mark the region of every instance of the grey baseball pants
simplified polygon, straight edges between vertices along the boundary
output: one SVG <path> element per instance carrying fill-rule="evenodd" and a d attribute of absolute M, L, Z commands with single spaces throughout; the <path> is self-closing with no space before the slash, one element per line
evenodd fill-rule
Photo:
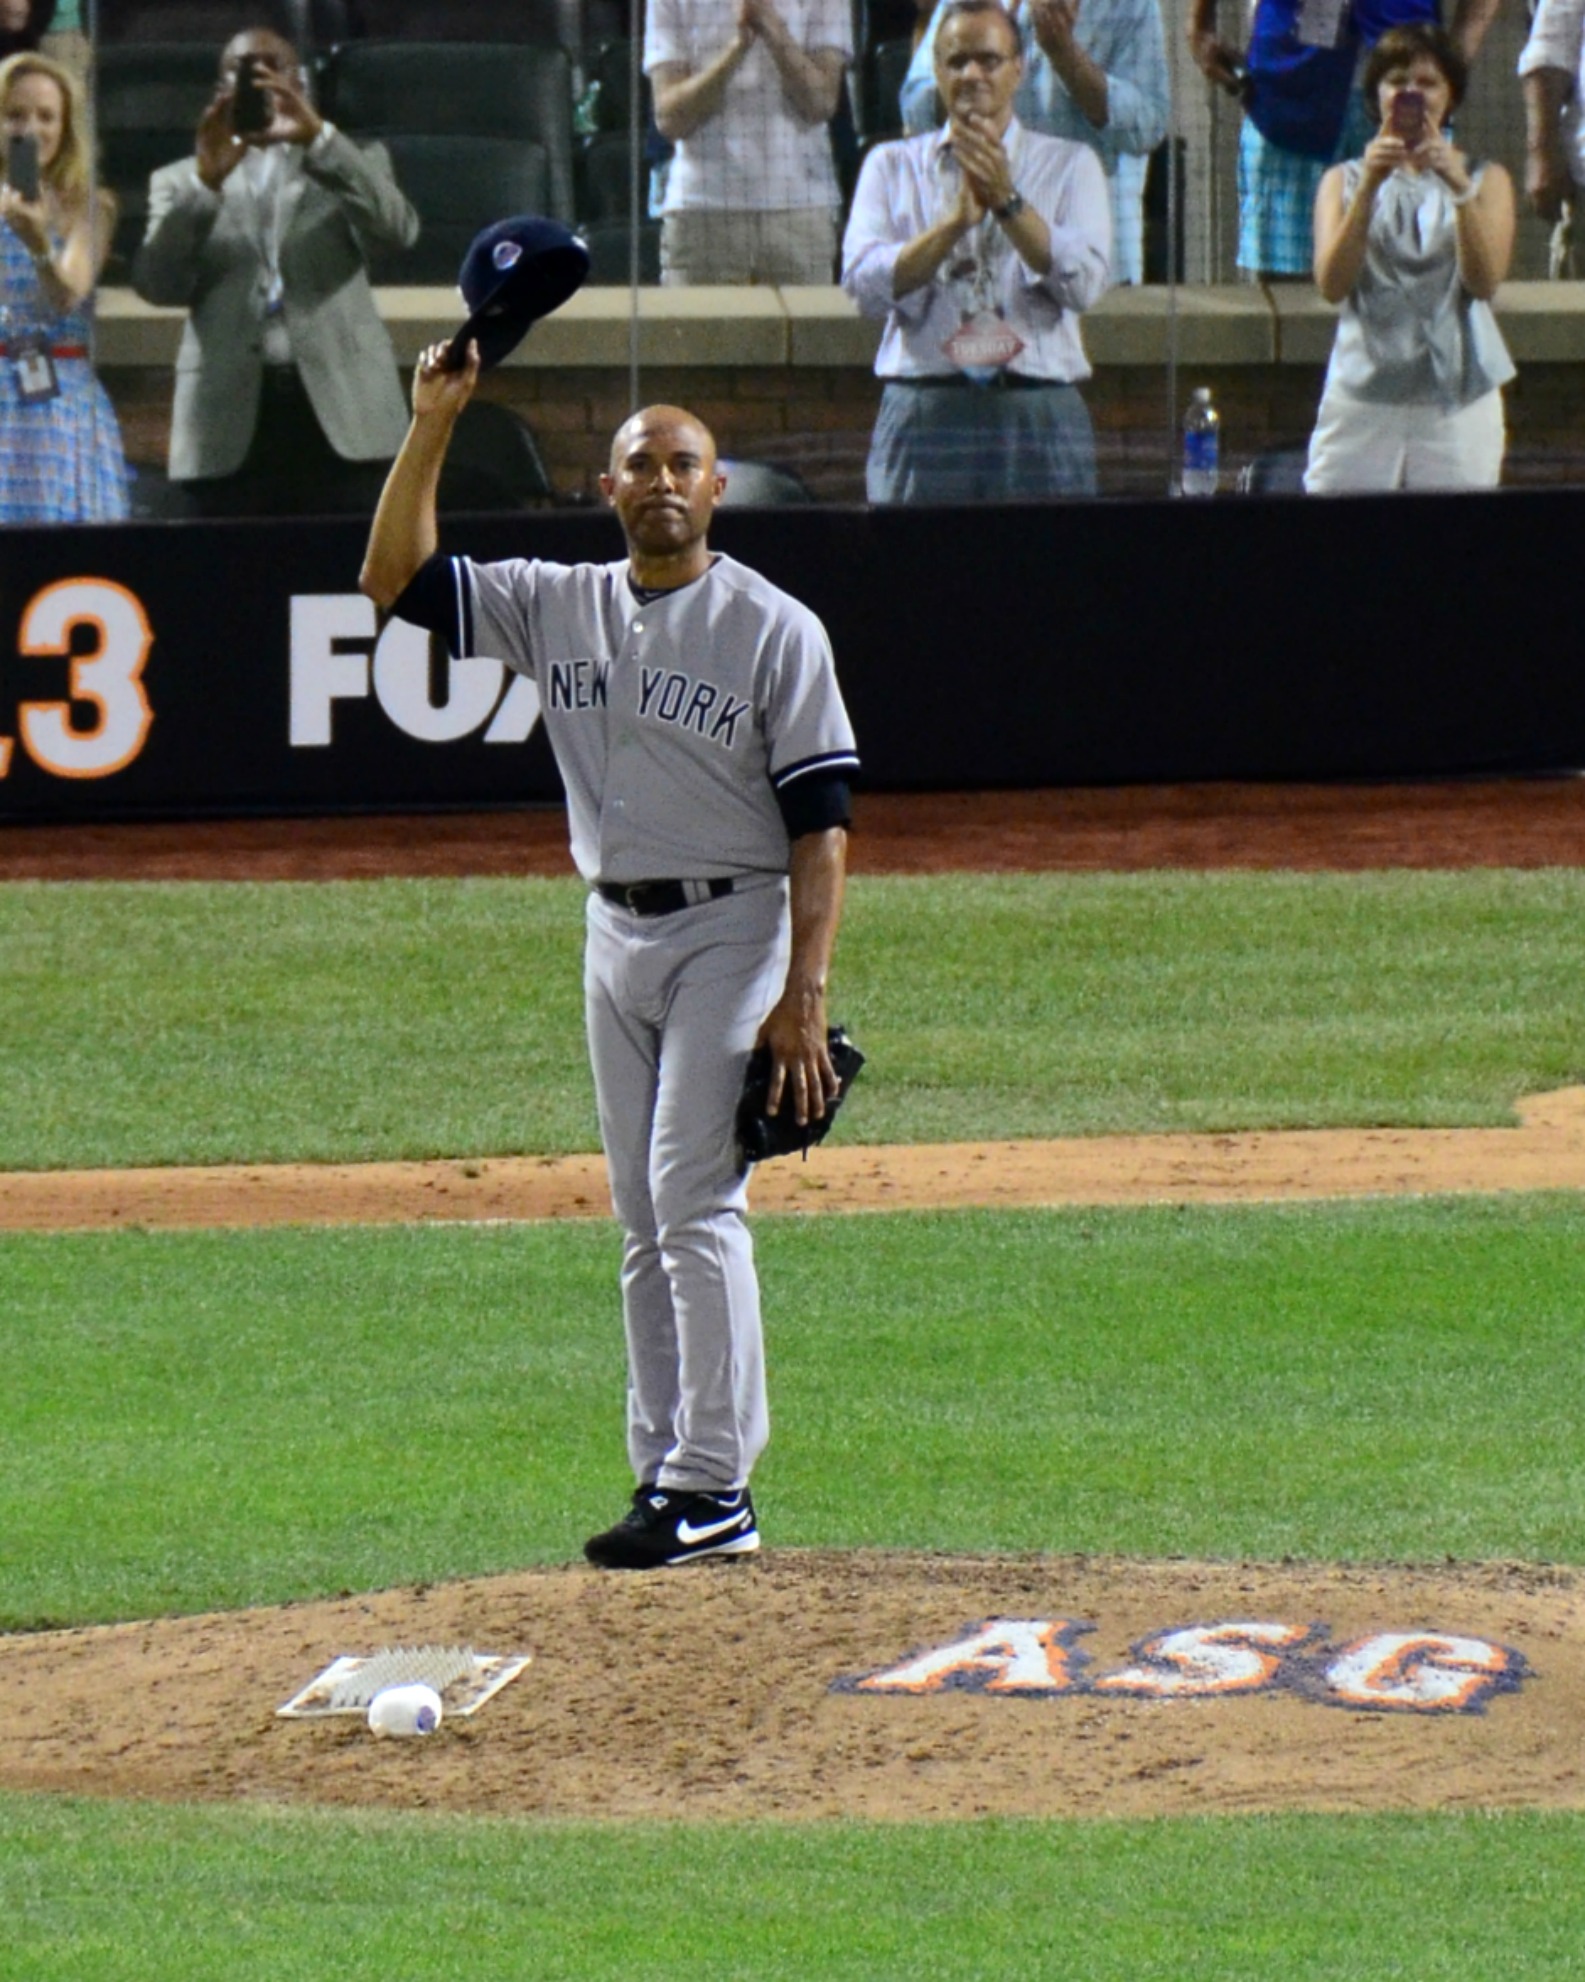
<path fill-rule="evenodd" d="M 613 1207 L 625 1233 L 621 1284 L 628 1359 L 628 1450 L 636 1480 L 678 1490 L 723 1491 L 743 1485 L 769 1436 L 759 1292 L 746 1213 L 747 1181 L 735 1147 L 734 1111 L 755 1034 L 783 989 L 790 945 L 785 879 L 767 875 L 727 896 L 663 916 L 639 917 L 591 892 L 588 902 L 585 983 L 587 1030 Z"/>

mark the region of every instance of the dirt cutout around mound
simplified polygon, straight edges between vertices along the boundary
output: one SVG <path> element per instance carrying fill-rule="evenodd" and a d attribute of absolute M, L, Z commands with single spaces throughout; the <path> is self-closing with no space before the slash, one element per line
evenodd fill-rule
<path fill-rule="evenodd" d="M 956 1819 L 981 1815 L 1102 1817 L 1253 1811 L 1577 1807 L 1585 1803 L 1585 1581 L 1575 1572 L 1514 1568 L 1380 1569 L 1027 1557 L 981 1559 L 771 1550 L 759 1558 L 640 1576 L 554 1570 L 255 1611 L 0 1639 L 0 1786 L 188 1801 L 231 1798 L 572 1818 Z M 1220 1697 L 1115 1698 L 1106 1691 L 1159 1633 L 1196 1622 L 1250 1625 L 1309 1644 L 1305 1671 L 1373 1661 L 1402 1676 L 1418 1657 L 1390 1657 L 1408 1635 L 1449 1634 L 1438 1658 L 1498 1660 L 1511 1676 L 1479 1709 L 1353 1710 L 1282 1680 Z M 481 1653 L 532 1654 L 527 1669 L 476 1712 L 419 1741 L 378 1740 L 358 1716 L 284 1720 L 275 1711 L 340 1654 L 368 1655 L 388 1645 L 464 1644 Z M 993 1689 L 879 1694 L 834 1689 L 953 1640 L 989 1619 L 1063 1625 L 1081 1661 L 1072 1690 L 1030 1697 Z"/>

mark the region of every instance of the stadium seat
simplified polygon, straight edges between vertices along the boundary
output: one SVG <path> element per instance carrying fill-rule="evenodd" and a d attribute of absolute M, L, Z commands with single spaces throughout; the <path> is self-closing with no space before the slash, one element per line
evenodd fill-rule
<path fill-rule="evenodd" d="M 808 487 L 794 470 L 784 465 L 762 460 L 718 458 L 718 470 L 728 478 L 721 507 L 806 504 L 814 500 Z"/>
<path fill-rule="evenodd" d="M 220 45 L 210 40 L 153 45 L 109 44 L 99 52 L 95 91 L 97 127 L 101 135 L 120 130 L 179 129 L 189 151 L 198 119 L 217 86 Z"/>
<path fill-rule="evenodd" d="M 193 155 L 195 127 L 216 86 L 219 43 L 206 42 L 141 45 L 110 43 L 97 51 L 96 116 L 101 181 L 116 197 L 119 215 L 103 280 L 112 285 L 129 281 L 131 261 L 146 226 L 148 177 L 160 166 Z"/>
<path fill-rule="evenodd" d="M 858 47 L 867 48 L 884 41 L 901 38 L 912 42 L 916 26 L 922 29 L 932 9 L 927 9 L 922 15 L 914 0 L 857 0 L 856 13 L 857 17 Z"/>
<path fill-rule="evenodd" d="M 579 230 L 590 250 L 591 268 L 588 280 L 589 286 L 628 286 L 631 279 L 631 232 L 625 219 L 592 222 Z M 646 220 L 639 228 L 639 282 L 652 287 L 660 282 L 660 222 Z"/>
<path fill-rule="evenodd" d="M 201 43 L 210 50 L 211 73 L 218 66 L 219 49 L 236 34 L 250 28 L 270 28 L 305 50 L 314 44 L 313 24 L 306 0 L 99 0 L 94 22 L 97 44 Z"/>
<path fill-rule="evenodd" d="M 900 90 L 913 56 L 912 42 L 906 38 L 896 38 L 865 48 L 860 62 L 860 83 L 855 109 L 861 143 L 865 145 L 901 135 L 903 127 L 900 105 Z"/>
<path fill-rule="evenodd" d="M 375 282 L 455 285 L 466 250 L 480 229 L 508 215 L 546 212 L 549 189 L 549 164 L 543 145 L 528 140 L 391 132 L 380 141 L 389 149 L 397 182 L 419 213 L 423 230 L 413 248 L 376 255 L 370 273 Z"/>
<path fill-rule="evenodd" d="M 348 0 L 307 0 L 307 23 L 306 46 L 326 51 L 348 37 L 350 30 Z"/>
<path fill-rule="evenodd" d="M 595 129 L 600 132 L 626 132 L 630 127 L 632 100 L 632 44 L 625 38 L 603 41 L 590 55 L 587 65 L 587 101 L 592 111 Z M 641 116 L 646 123 L 651 115 L 650 88 L 646 78 L 640 78 Z"/>
<path fill-rule="evenodd" d="M 581 40 L 578 0 L 347 0 L 350 33 L 359 38 L 427 42 L 524 43 L 563 47 L 576 54 Z"/>
<path fill-rule="evenodd" d="M 577 155 L 578 211 L 580 222 L 626 221 L 632 208 L 631 143 L 626 133 L 603 132 L 584 140 Z M 639 199 L 641 215 L 647 197 L 648 165 L 640 161 Z"/>
<path fill-rule="evenodd" d="M 529 424 L 507 405 L 475 397 L 463 410 L 454 429 L 438 493 L 438 507 L 444 511 L 478 510 L 513 511 L 553 503 L 558 499 Z"/>
<path fill-rule="evenodd" d="M 1238 470 L 1234 484 L 1239 493 L 1255 495 L 1302 495 L 1304 491 L 1303 477 L 1308 458 L 1308 443 L 1302 440 L 1290 445 L 1269 447 L 1256 454 Z"/>
<path fill-rule="evenodd" d="M 565 50 L 524 44 L 441 43 L 350 41 L 335 50 L 324 70 L 325 112 L 352 136 L 443 135 L 532 140 L 543 147 L 548 163 L 547 214 L 570 225 L 574 215 L 571 72 Z"/>

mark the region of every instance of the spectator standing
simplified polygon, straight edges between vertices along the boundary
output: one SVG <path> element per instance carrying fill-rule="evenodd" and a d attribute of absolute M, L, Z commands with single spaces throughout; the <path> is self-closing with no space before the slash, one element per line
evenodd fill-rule
<path fill-rule="evenodd" d="M 296 49 L 271 30 L 251 29 L 233 38 L 222 55 L 218 90 L 198 123 L 194 157 L 157 170 L 150 181 L 148 228 L 134 263 L 133 284 L 145 301 L 190 309 L 178 357 L 170 450 L 170 481 L 185 490 L 193 514 L 227 515 L 370 509 L 407 428 L 406 406 L 391 345 L 375 305 L 366 267 L 374 249 L 410 246 L 418 234 L 417 214 L 398 188 L 384 146 L 358 146 L 315 111 Z M 250 62 L 267 99 L 262 129 L 238 132 L 238 82 Z"/>
<path fill-rule="evenodd" d="M 851 9 L 844 0 L 650 0 L 643 62 L 652 84 L 656 127 L 676 149 L 666 172 L 661 235 L 662 282 L 671 285 L 719 283 L 828 284 L 834 279 L 840 197 L 828 125 L 837 108 L 844 70 L 852 55 Z"/>
<path fill-rule="evenodd" d="M 1467 69 L 1452 40 L 1439 28 L 1422 24 L 1391 30 L 1380 39 L 1365 69 L 1364 91 L 1381 124 L 1359 159 L 1333 168 L 1323 177 L 1315 216 L 1315 279 L 1324 299 L 1343 305 L 1304 481 L 1308 493 L 1496 487 L 1505 443 L 1501 388 L 1515 373 L 1489 305 L 1511 261 L 1515 226 L 1513 185 L 1502 165 L 1471 162 L 1453 143 L 1447 128 L 1467 85 Z"/>
<path fill-rule="evenodd" d="M 1126 284 L 1144 281 L 1144 190 L 1149 155 L 1166 135 L 1171 106 L 1164 31 L 1158 0 L 1021 0 L 1010 10 L 1022 36 L 1024 69 L 1015 109 L 1026 130 L 1087 145 L 1100 159 L 1108 185 L 1112 211 L 1111 280 Z M 904 130 L 918 135 L 937 123 L 934 47 L 947 0 L 940 0 L 914 56 L 900 92 Z"/>
<path fill-rule="evenodd" d="M 1187 32 L 1193 60 L 1209 80 L 1237 95 L 1245 107 L 1238 154 L 1238 269 L 1252 279 L 1308 279 L 1314 254 L 1313 215 L 1322 176 L 1332 164 L 1360 155 L 1375 132 L 1375 120 L 1356 81 L 1371 49 L 1392 27 L 1440 21 L 1440 0 L 1255 0 L 1247 52 L 1243 54 L 1217 33 L 1217 0 L 1192 0 Z M 1462 61 L 1472 63 L 1501 0 L 1457 0 L 1452 35 Z"/>
<path fill-rule="evenodd" d="M 1104 174 L 1092 148 L 1026 131 L 1012 113 L 1024 70 L 1018 29 L 998 0 L 950 0 L 936 29 L 935 77 L 949 117 L 939 131 L 879 146 L 864 161 L 844 244 L 844 286 L 866 315 L 886 318 L 875 370 L 886 381 L 867 466 L 867 493 L 874 502 L 955 502 L 1095 492 L 1093 429 L 1077 383 L 1090 375 L 1076 319 L 1106 288 L 1111 221 Z"/>
<path fill-rule="evenodd" d="M 1579 185 L 1585 184 L 1585 124 L 1581 116 L 1581 94 L 1585 87 L 1585 0 L 1541 0 L 1533 15 L 1530 35 L 1517 63 L 1526 106 L 1527 138 L 1525 189 L 1531 208 L 1541 219 L 1562 224 L 1571 219 Z"/>
<path fill-rule="evenodd" d="M 80 90 L 70 71 L 43 55 L 21 52 L 0 63 L 0 117 L 7 139 L 32 140 L 38 167 L 38 197 L 9 181 L 0 192 L 0 295 L 5 355 L 0 362 L 0 520 L 13 523 L 120 520 L 128 514 L 127 475 L 119 428 L 109 398 L 91 366 L 93 292 L 114 230 L 114 203 L 94 189 Z"/>

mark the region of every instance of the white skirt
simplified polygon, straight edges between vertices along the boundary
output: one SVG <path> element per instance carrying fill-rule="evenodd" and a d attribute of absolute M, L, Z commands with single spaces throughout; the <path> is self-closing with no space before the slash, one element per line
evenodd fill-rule
<path fill-rule="evenodd" d="M 1499 483 L 1506 439 L 1501 389 L 1496 387 L 1465 407 L 1448 410 L 1433 404 L 1400 405 L 1360 399 L 1329 383 L 1324 392 L 1310 446 L 1303 487 L 1311 494 L 1495 488 Z"/>

